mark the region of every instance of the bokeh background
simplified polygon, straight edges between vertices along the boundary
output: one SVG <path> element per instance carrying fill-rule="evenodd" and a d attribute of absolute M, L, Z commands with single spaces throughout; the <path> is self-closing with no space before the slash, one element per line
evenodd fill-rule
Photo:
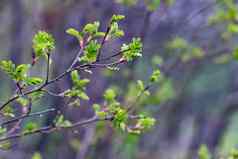
<path fill-rule="evenodd" d="M 121 92 L 120 97 L 123 101 L 133 100 L 136 79 L 147 80 L 153 69 L 159 68 L 163 75 L 162 80 L 156 85 L 151 88 L 151 96 L 138 103 L 140 109 L 150 114 L 158 120 L 154 129 L 142 135 L 138 136 L 119 133 L 113 130 L 109 124 L 93 124 L 84 128 L 77 128 L 72 131 L 57 133 L 36 135 L 14 141 L 11 150 L 0 150 L 0 159 L 23 159 L 30 158 L 35 152 L 39 152 L 45 159 L 132 159 L 172 159 L 197 158 L 197 153 L 201 144 L 206 144 L 210 151 L 217 156 L 226 154 L 238 145 L 238 112 L 238 61 L 237 37 L 238 29 L 238 12 L 236 0 L 161 0 L 160 6 L 153 8 L 148 7 L 149 0 L 17 0 L 0 0 L 0 59 L 12 59 L 17 64 L 31 62 L 32 48 L 32 37 L 39 30 L 45 30 L 53 34 L 57 45 L 53 58 L 52 78 L 66 69 L 79 48 L 77 41 L 65 33 L 66 29 L 70 27 L 81 29 L 87 22 L 100 21 L 102 30 L 104 30 L 108 22 L 113 14 L 123 14 L 127 18 L 120 24 L 125 32 L 125 37 L 107 44 L 102 55 L 111 54 L 122 42 L 127 42 L 133 37 L 141 37 L 144 44 L 143 57 L 130 64 L 122 67 L 120 71 L 96 70 L 92 76 L 82 74 L 91 78 L 92 84 L 86 89 L 91 98 L 90 103 L 85 102 L 78 108 L 69 107 L 63 99 L 46 97 L 34 104 L 33 111 L 53 107 L 59 109 L 66 115 L 68 119 L 79 120 L 92 116 L 93 110 L 88 106 L 93 103 L 101 103 L 103 91 L 110 86 L 114 86 Z M 1 71 L 0 76 L 0 101 L 4 101 L 11 95 L 14 85 Z M 70 78 L 53 85 L 51 89 L 58 92 L 70 86 Z M 45 125 L 53 121 L 55 114 L 32 119 Z M 44 76 L 45 64 L 43 60 L 31 73 Z"/>

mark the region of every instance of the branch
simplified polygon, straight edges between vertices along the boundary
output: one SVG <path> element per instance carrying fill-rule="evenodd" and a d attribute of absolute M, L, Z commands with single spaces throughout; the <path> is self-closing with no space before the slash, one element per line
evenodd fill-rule
<path fill-rule="evenodd" d="M 19 117 L 14 118 L 6 121 L 2 122 L 0 125 L 3 126 L 16 122 L 22 119 L 23 119 L 36 116 L 42 116 L 43 114 L 52 113 L 50 112 L 54 112 L 57 110 L 53 108 L 52 108 L 50 109 L 49 109 L 42 111 L 29 114 L 28 115 L 26 114 Z"/>
<path fill-rule="evenodd" d="M 62 130 L 68 129 L 72 129 L 76 127 L 81 126 L 87 125 L 92 123 L 100 121 L 104 121 L 109 120 L 109 121 L 113 119 L 110 115 L 110 117 L 103 118 L 105 119 L 100 119 L 96 116 L 95 116 L 91 118 L 86 120 L 73 123 L 71 126 L 66 127 L 62 127 L 48 126 L 37 129 L 32 131 L 19 133 L 15 134 L 0 138 L 0 142 L 7 141 L 5 140 L 10 140 L 23 137 L 26 136 L 32 135 L 34 134 L 45 133 L 49 133 Z"/>
<path fill-rule="evenodd" d="M 105 44 L 107 37 L 111 29 L 112 22 L 111 20 L 108 26 L 105 34 L 101 42 L 100 47 L 98 51 L 97 58 L 96 57 L 96 61 L 97 63 L 100 59 L 101 52 L 104 44 Z"/>
<path fill-rule="evenodd" d="M 49 80 L 50 66 L 50 54 L 47 54 L 47 64 L 46 77 L 45 83 L 47 84 Z"/>

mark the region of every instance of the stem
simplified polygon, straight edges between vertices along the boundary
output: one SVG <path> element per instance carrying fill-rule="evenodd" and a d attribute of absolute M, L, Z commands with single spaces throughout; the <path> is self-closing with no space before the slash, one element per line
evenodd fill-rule
<path fill-rule="evenodd" d="M 73 123 L 71 126 L 66 127 L 62 127 L 48 126 L 44 127 L 28 132 L 24 132 L 15 134 L 0 138 L 0 142 L 7 141 L 5 140 L 10 140 L 23 137 L 25 136 L 34 135 L 32 134 L 47 133 L 57 131 L 58 131 L 66 129 L 72 129 L 79 126 L 83 126 L 89 124 L 100 121 L 104 121 L 109 120 L 109 121 L 113 119 L 114 118 L 110 116 L 103 119 L 101 119 L 96 116 L 95 116 L 91 118 L 86 120 Z"/>
<path fill-rule="evenodd" d="M 5 121 L 0 124 L 2 126 L 10 124 L 18 121 L 22 119 L 31 117 L 36 116 L 40 116 L 47 113 L 55 112 L 56 111 L 53 107 L 52 109 L 48 109 L 43 111 L 32 113 L 28 115 L 26 114 L 19 117 L 18 117 Z"/>
<path fill-rule="evenodd" d="M 46 77 L 45 83 L 47 84 L 49 80 L 50 68 L 50 54 L 47 54 L 47 64 Z"/>
<path fill-rule="evenodd" d="M 105 34 L 101 42 L 100 47 L 98 51 L 97 58 L 96 57 L 96 62 L 100 61 L 100 57 L 103 46 L 105 43 L 108 35 L 111 29 L 112 22 L 110 22 L 108 26 Z"/>

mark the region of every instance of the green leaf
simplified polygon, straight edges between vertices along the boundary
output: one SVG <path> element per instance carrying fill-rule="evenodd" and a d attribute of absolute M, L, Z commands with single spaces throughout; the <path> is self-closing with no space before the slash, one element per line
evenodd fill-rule
<path fill-rule="evenodd" d="M 8 105 L 3 109 L 3 111 L 2 112 L 5 117 L 15 117 L 14 111 L 12 107 Z"/>
<path fill-rule="evenodd" d="M 121 108 L 117 108 L 117 109 L 114 116 L 113 123 L 116 128 L 119 128 L 124 131 L 126 130 L 126 123 L 128 119 L 128 115 L 127 111 Z"/>
<path fill-rule="evenodd" d="M 143 91 L 145 89 L 143 81 L 139 80 L 137 81 L 137 85 L 140 91 Z"/>
<path fill-rule="evenodd" d="M 231 25 L 230 23 L 227 27 L 228 32 L 234 33 L 238 33 L 238 25 L 236 24 L 231 23 Z"/>
<path fill-rule="evenodd" d="M 32 157 L 32 159 L 42 159 L 42 157 L 40 153 L 39 152 L 35 152 Z"/>
<path fill-rule="evenodd" d="M 23 132 L 26 133 L 33 132 L 34 131 L 39 127 L 37 123 L 33 122 L 28 122 L 24 127 L 24 128 Z"/>
<path fill-rule="evenodd" d="M 89 100 L 89 98 L 87 94 L 85 92 L 81 91 L 80 94 L 79 92 L 77 96 L 82 99 L 85 100 Z"/>
<path fill-rule="evenodd" d="M 1 61 L 0 62 L 0 67 L 4 72 L 10 76 L 10 78 L 15 79 L 16 75 L 15 77 L 15 65 L 12 61 L 8 61 L 5 60 Z"/>
<path fill-rule="evenodd" d="M 9 150 L 11 147 L 11 143 L 8 141 L 4 142 L 0 144 L 0 149 L 3 150 Z"/>
<path fill-rule="evenodd" d="M 21 97 L 17 99 L 17 102 L 23 106 L 27 106 L 29 104 L 29 100 L 26 98 Z"/>
<path fill-rule="evenodd" d="M 198 152 L 199 159 L 211 159 L 211 155 L 209 151 L 210 150 L 208 150 L 206 145 L 201 145 Z"/>
<path fill-rule="evenodd" d="M 72 36 L 77 38 L 79 41 L 83 39 L 82 33 L 81 33 L 77 30 L 73 28 L 70 28 L 66 30 L 66 33 Z"/>
<path fill-rule="evenodd" d="M 97 33 L 99 28 L 100 24 L 97 20 L 96 22 L 87 24 L 85 26 L 83 29 L 83 32 L 86 33 L 87 33 L 93 36 Z"/>
<path fill-rule="evenodd" d="M 148 4 L 147 3 L 148 10 L 153 11 L 157 9 L 160 5 L 160 2 L 162 1 L 158 0 L 145 0 Z M 148 3 L 148 1 L 149 1 L 149 2 Z"/>
<path fill-rule="evenodd" d="M 150 78 L 150 82 L 158 82 L 159 80 L 159 76 L 160 78 L 161 73 L 159 69 L 158 69 L 154 71 L 153 72 Z"/>
<path fill-rule="evenodd" d="M 133 59 L 137 57 L 141 57 L 142 55 L 142 44 L 140 38 L 133 38 L 131 43 L 127 44 L 123 44 L 121 48 L 121 50 L 123 53 L 123 58 L 128 61 L 132 61 Z"/>
<path fill-rule="evenodd" d="M 27 76 L 27 73 L 30 67 L 30 65 L 28 64 L 20 64 L 22 65 L 18 65 L 16 68 L 15 72 L 17 80 L 18 81 L 23 80 L 23 78 Z"/>
<path fill-rule="evenodd" d="M 74 83 L 77 88 L 80 89 L 84 90 L 85 86 L 91 81 L 88 79 L 84 79 L 80 80 L 74 82 L 76 83 Z"/>
<path fill-rule="evenodd" d="M 61 115 L 57 117 L 55 121 L 55 126 L 60 128 L 61 127 L 65 128 L 68 127 L 72 126 L 72 123 L 70 121 L 66 120 L 65 120 L 63 115 Z"/>
<path fill-rule="evenodd" d="M 156 121 L 154 118 L 148 117 L 144 117 L 140 119 L 139 119 L 136 127 L 140 128 L 142 130 L 147 130 L 154 126 L 154 125 Z"/>
<path fill-rule="evenodd" d="M 236 48 L 234 49 L 232 55 L 233 53 L 233 58 L 236 60 L 238 60 L 238 48 Z"/>
<path fill-rule="evenodd" d="M 38 77 L 29 77 L 25 79 L 26 84 L 29 85 L 38 85 L 42 83 L 43 83 L 43 79 Z"/>
<path fill-rule="evenodd" d="M 45 92 L 41 91 L 37 91 L 37 92 L 32 93 L 28 96 L 33 99 L 31 100 L 34 101 L 38 100 L 43 97 Z"/>
<path fill-rule="evenodd" d="M 109 33 L 109 37 L 116 38 L 118 38 L 124 36 L 124 31 L 120 29 L 118 24 L 116 23 L 118 22 L 115 22 L 111 24 L 111 28 Z"/>
<path fill-rule="evenodd" d="M 104 94 L 104 99 L 109 102 L 113 101 L 114 99 L 115 101 L 116 93 L 112 88 L 111 90 L 110 88 L 106 90 Z"/>
<path fill-rule="evenodd" d="M 92 41 L 91 40 L 87 46 L 86 46 L 84 50 L 85 54 L 81 59 L 82 61 L 90 63 L 96 61 L 98 51 L 100 47 L 100 43 L 99 45 L 98 42 L 95 40 Z"/>
<path fill-rule="evenodd" d="M 0 126 L 0 136 L 3 136 L 7 131 L 7 129 L 3 127 Z"/>
<path fill-rule="evenodd" d="M 33 48 L 36 55 L 36 58 L 43 56 L 45 56 L 51 52 L 55 49 L 55 41 L 52 35 L 44 31 L 40 31 L 34 36 L 33 41 Z"/>
<path fill-rule="evenodd" d="M 100 105 L 98 104 L 93 104 L 93 108 L 95 112 L 101 111 L 100 110 Z"/>
<path fill-rule="evenodd" d="M 79 75 L 77 70 L 75 70 L 71 72 L 71 77 L 72 81 L 76 83 L 79 79 Z"/>
<path fill-rule="evenodd" d="M 125 17 L 124 15 L 113 15 L 111 19 L 111 21 L 112 23 L 120 21 L 126 18 Z"/>

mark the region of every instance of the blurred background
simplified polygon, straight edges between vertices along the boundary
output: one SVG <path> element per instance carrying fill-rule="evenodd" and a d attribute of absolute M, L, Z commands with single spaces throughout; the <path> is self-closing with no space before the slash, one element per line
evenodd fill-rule
<path fill-rule="evenodd" d="M 120 71 L 115 71 L 96 69 L 93 75 L 81 74 L 92 79 L 92 84 L 87 88 L 91 101 L 82 103 L 78 108 L 68 106 L 64 100 L 54 97 L 45 97 L 41 100 L 34 103 L 33 110 L 35 111 L 53 107 L 62 111 L 69 120 L 80 120 L 92 116 L 93 111 L 89 106 L 94 103 L 101 103 L 104 89 L 113 86 L 121 92 L 119 99 L 125 102 L 133 100 L 135 89 L 135 83 L 137 79 L 146 81 L 153 69 L 159 68 L 163 75 L 159 83 L 151 88 L 151 96 L 138 102 L 137 106 L 143 111 L 155 117 L 158 121 L 154 129 L 140 136 L 119 133 L 113 130 L 111 126 L 105 123 L 93 124 L 84 128 L 77 128 L 72 131 L 57 133 L 30 136 L 13 142 L 11 150 L 0 150 L 0 159 L 22 159 L 31 158 L 34 153 L 39 152 L 46 159 L 134 159 L 174 159 L 197 158 L 197 153 L 201 144 L 205 144 L 214 155 L 219 156 L 227 153 L 238 145 L 238 112 L 238 56 L 237 38 L 238 32 L 238 12 L 236 0 L 161 0 L 160 5 L 157 1 L 143 0 L 28 0 L 0 0 L 0 59 L 12 59 L 16 64 L 25 63 L 31 63 L 32 49 L 32 37 L 39 29 L 51 32 L 56 40 L 57 47 L 53 55 L 52 78 L 66 69 L 79 49 L 77 41 L 64 32 L 69 27 L 80 29 L 89 22 L 100 21 L 103 32 L 113 14 L 122 14 L 126 16 L 125 20 L 120 23 L 125 32 L 126 37 L 107 43 L 102 55 L 112 54 L 119 45 L 128 41 L 133 37 L 141 37 L 144 45 L 143 57 L 130 64 L 122 67 Z M 0 76 L 0 101 L 5 101 L 12 93 L 14 85 L 1 71 Z M 54 85 L 51 89 L 56 92 L 64 90 L 70 86 L 70 79 L 66 79 Z M 40 118 L 33 119 L 45 126 L 53 120 L 55 115 L 51 114 Z M 30 73 L 44 76 L 45 64 L 43 61 Z"/>

